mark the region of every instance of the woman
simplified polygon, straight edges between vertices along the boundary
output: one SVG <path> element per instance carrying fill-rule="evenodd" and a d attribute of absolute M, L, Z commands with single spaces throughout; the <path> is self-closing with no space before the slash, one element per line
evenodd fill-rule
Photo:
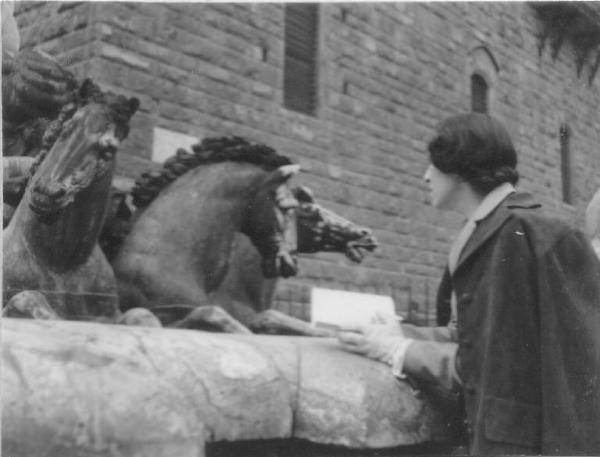
<path fill-rule="evenodd" d="M 339 334 L 340 343 L 347 349 L 389 363 L 398 377 L 407 376 L 422 386 L 435 386 L 461 393 L 471 454 L 600 454 L 600 266 L 585 235 L 561 221 L 543 215 L 540 205 L 530 195 L 516 192 L 514 186 L 518 180 L 516 153 L 509 135 L 501 124 L 487 115 L 473 113 L 452 117 L 443 122 L 428 147 L 431 163 L 424 177 L 429 186 L 433 207 L 461 212 L 467 220 L 450 249 L 447 268 L 438 293 L 438 323 L 447 327 L 419 329 L 398 325 L 389 317 L 376 324 L 347 328 Z"/>

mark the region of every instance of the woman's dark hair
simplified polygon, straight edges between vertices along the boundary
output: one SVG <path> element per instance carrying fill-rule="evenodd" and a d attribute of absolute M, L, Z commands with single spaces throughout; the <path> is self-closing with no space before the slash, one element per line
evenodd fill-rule
<path fill-rule="evenodd" d="M 508 182 L 514 184 L 518 182 L 519 176 L 516 169 L 517 161 L 517 155 L 507 130 L 496 120 L 488 115 L 480 113 L 470 113 L 453 116 L 442 122 L 438 128 L 436 136 L 431 140 L 428 146 L 431 161 L 435 167 L 445 173 L 456 174 L 472 185 L 477 192 L 486 194 L 502 183 Z"/>

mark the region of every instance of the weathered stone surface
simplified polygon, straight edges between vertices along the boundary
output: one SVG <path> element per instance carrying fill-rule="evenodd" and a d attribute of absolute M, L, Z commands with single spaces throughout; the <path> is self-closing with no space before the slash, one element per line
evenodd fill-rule
<path fill-rule="evenodd" d="M 326 340 L 306 338 L 297 343 L 300 351 L 299 395 L 295 423 L 294 437 L 307 439 L 311 441 L 358 448 L 373 448 L 412 444 L 449 439 L 448 432 L 442 424 L 443 418 L 406 383 L 394 378 L 389 367 L 342 351 L 336 340 Z"/>
<path fill-rule="evenodd" d="M 245 335 L 226 335 L 183 330 L 128 327 L 76 322 L 3 319 L 2 420 L 3 454 L 13 457 L 104 455 L 143 456 L 202 456 L 205 442 L 289 438 L 299 438 L 357 448 L 393 446 L 445 439 L 447 434 L 443 418 L 428 403 L 416 397 L 408 385 L 394 379 L 384 365 L 344 352 L 333 339 Z"/>
<path fill-rule="evenodd" d="M 290 434 L 292 418 L 290 383 L 281 373 L 291 364 L 275 364 L 270 354 L 264 354 L 255 346 L 233 339 L 197 332 L 66 322 L 23 321 L 6 318 L 3 323 L 3 352 L 5 363 L 3 371 L 3 454 L 19 456 L 54 455 L 64 457 L 71 455 L 88 455 L 94 451 L 101 455 L 147 455 L 140 451 L 154 443 L 160 448 L 169 443 L 187 443 L 185 455 L 195 455 L 206 440 L 254 439 L 263 436 L 286 437 Z M 280 350 L 294 355 L 293 347 L 281 346 Z M 182 455 L 177 453 L 158 453 L 153 455 Z"/>

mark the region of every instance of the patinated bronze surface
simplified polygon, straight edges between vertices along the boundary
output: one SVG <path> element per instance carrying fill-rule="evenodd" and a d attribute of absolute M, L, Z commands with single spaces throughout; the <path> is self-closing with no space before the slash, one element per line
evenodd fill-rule
<path fill-rule="evenodd" d="M 215 291 L 207 295 L 206 305 L 218 306 L 223 309 L 209 309 L 192 312 L 197 306 L 190 304 L 173 304 L 165 303 L 154 306 L 152 310 L 166 322 L 181 321 L 176 324 L 188 328 L 196 328 L 236 332 L 248 332 L 243 326 L 251 326 L 254 331 L 261 333 L 299 334 L 325 336 L 327 332 L 315 329 L 306 323 L 270 309 L 274 295 L 277 278 L 266 278 L 261 269 L 261 255 L 245 235 L 236 232 L 228 268 L 222 282 Z M 351 222 L 315 203 L 312 193 L 307 187 L 297 187 L 293 191 L 299 202 L 296 212 L 296 224 L 298 248 L 299 253 L 313 253 L 323 251 L 345 253 L 350 260 L 360 263 L 365 251 L 372 251 L 377 245 L 370 231 Z M 132 227 L 134 216 L 125 201 L 126 194 L 113 188 L 110 196 L 106 218 L 100 237 L 100 246 L 110 262 L 116 257 Z M 164 173 L 145 174 L 133 194 L 143 210 L 169 182 L 198 164 L 190 162 L 190 157 L 180 152 L 177 158 L 166 165 Z M 20 170 L 15 176 L 13 186 L 10 179 L 5 179 L 4 193 L 15 197 L 8 199 L 13 206 L 5 205 L 5 224 L 9 220 L 20 197 L 12 188 L 26 185 L 27 171 Z M 146 322 L 130 316 L 122 319 L 123 323 Z M 9 160 L 17 162 L 34 160 L 29 158 L 14 157 Z"/>
<path fill-rule="evenodd" d="M 261 269 L 261 255 L 248 237 L 240 233 L 235 233 L 227 271 L 217 289 L 206 295 L 205 309 L 199 310 L 195 305 L 182 303 L 165 303 L 152 306 L 152 310 L 164 322 L 177 322 L 178 327 L 216 330 L 239 333 L 247 333 L 246 325 L 258 333 L 292 334 L 326 336 L 329 332 L 314 328 L 304 321 L 287 316 L 271 309 L 278 278 L 266 278 Z M 298 253 L 335 252 L 343 253 L 354 262 L 361 262 L 365 253 L 374 250 L 377 244 L 369 228 L 359 226 L 316 203 L 309 187 L 302 186 L 292 189 L 300 205 L 296 209 L 297 245 Z M 114 195 L 113 204 L 101 237 L 101 245 L 110 260 L 119 253 L 123 239 L 127 236 L 136 217 L 125 203 L 125 197 L 122 192 Z M 154 174 L 138 185 L 134 195 L 141 206 L 145 207 L 164 186 L 160 172 Z"/>
<path fill-rule="evenodd" d="M 186 305 L 193 308 L 210 303 L 209 295 L 218 289 L 229 267 L 231 250 L 235 233 L 245 233 L 261 255 L 261 270 L 265 276 L 290 276 L 296 272 L 296 233 L 295 209 L 298 204 L 287 184 L 299 168 L 266 147 L 251 145 L 240 139 L 233 139 L 231 143 L 226 140 L 206 140 L 197 148 L 194 155 L 179 154 L 179 159 L 166 163 L 163 172 L 145 177 L 134 190 L 133 197 L 139 206 L 148 205 L 138 214 L 113 263 L 120 289 L 121 308 L 125 310 L 139 306 L 150 308 L 166 305 Z M 162 188 L 156 196 L 147 197 L 148 190 L 157 181 Z M 192 168 L 183 168 L 186 162 L 192 163 Z M 225 147 L 219 148 L 214 143 L 225 143 Z"/>
<path fill-rule="evenodd" d="M 4 232 L 3 273 L 3 304 L 7 303 L 17 293 L 33 290 L 41 292 L 51 307 L 61 318 L 90 320 L 113 321 L 118 313 L 116 286 L 112 270 L 98 247 L 97 240 L 104 218 L 114 168 L 117 145 L 127 136 L 129 120 L 137 108 L 138 100 L 101 92 L 91 81 L 86 81 L 80 88 L 76 102 L 64 106 L 58 118 L 50 124 L 46 132 L 42 151 L 38 156 L 24 195 Z"/>
<path fill-rule="evenodd" d="M 278 278 L 265 278 L 259 268 L 259 258 L 255 248 L 242 236 L 237 236 L 232 254 L 231 266 L 220 288 L 211 298 L 212 304 L 220 305 L 234 317 L 258 333 L 268 333 L 325 336 L 330 333 L 320 329 L 316 329 L 304 321 L 292 318 L 272 309 Z M 344 218 L 314 201 L 311 190 L 304 186 L 294 188 L 294 194 L 299 202 L 297 215 L 298 253 L 334 252 L 342 253 L 355 262 L 361 262 L 365 253 L 375 249 L 377 242 L 369 229 L 358 225 Z"/>

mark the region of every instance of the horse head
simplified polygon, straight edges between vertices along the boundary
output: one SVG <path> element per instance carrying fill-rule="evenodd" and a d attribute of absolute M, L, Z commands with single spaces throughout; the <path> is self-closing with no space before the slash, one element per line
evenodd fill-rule
<path fill-rule="evenodd" d="M 357 225 L 335 213 L 315 203 L 312 193 L 308 188 L 302 186 L 294 188 L 294 194 L 299 203 L 297 211 L 298 231 L 298 251 L 304 253 L 313 253 L 321 251 L 342 252 L 351 260 L 358 263 L 362 261 L 364 257 L 363 250 L 371 252 L 378 246 L 377 242 L 370 229 Z"/>
<path fill-rule="evenodd" d="M 259 183 L 259 187 L 248 206 L 242 232 L 249 236 L 251 240 L 262 256 L 262 270 L 265 277 L 289 277 L 295 275 L 297 271 L 297 264 L 296 255 L 297 251 L 296 216 L 297 201 L 288 185 L 289 179 L 300 170 L 299 165 L 283 165 L 268 173 Z"/>
<path fill-rule="evenodd" d="M 120 142 L 128 136 L 128 122 L 139 106 L 139 101 L 133 97 L 129 99 L 109 93 L 102 93 L 91 81 L 86 80 L 79 91 L 79 101 L 64 107 L 54 129 L 50 128 L 45 134 L 48 147 L 38 157 L 30 184 L 32 191 L 28 202 L 31 209 L 46 223 L 50 223 L 57 219 L 59 212 L 73 202 L 79 193 L 90 188 L 94 184 L 99 183 L 109 187 L 116 160 L 115 155 Z"/>

